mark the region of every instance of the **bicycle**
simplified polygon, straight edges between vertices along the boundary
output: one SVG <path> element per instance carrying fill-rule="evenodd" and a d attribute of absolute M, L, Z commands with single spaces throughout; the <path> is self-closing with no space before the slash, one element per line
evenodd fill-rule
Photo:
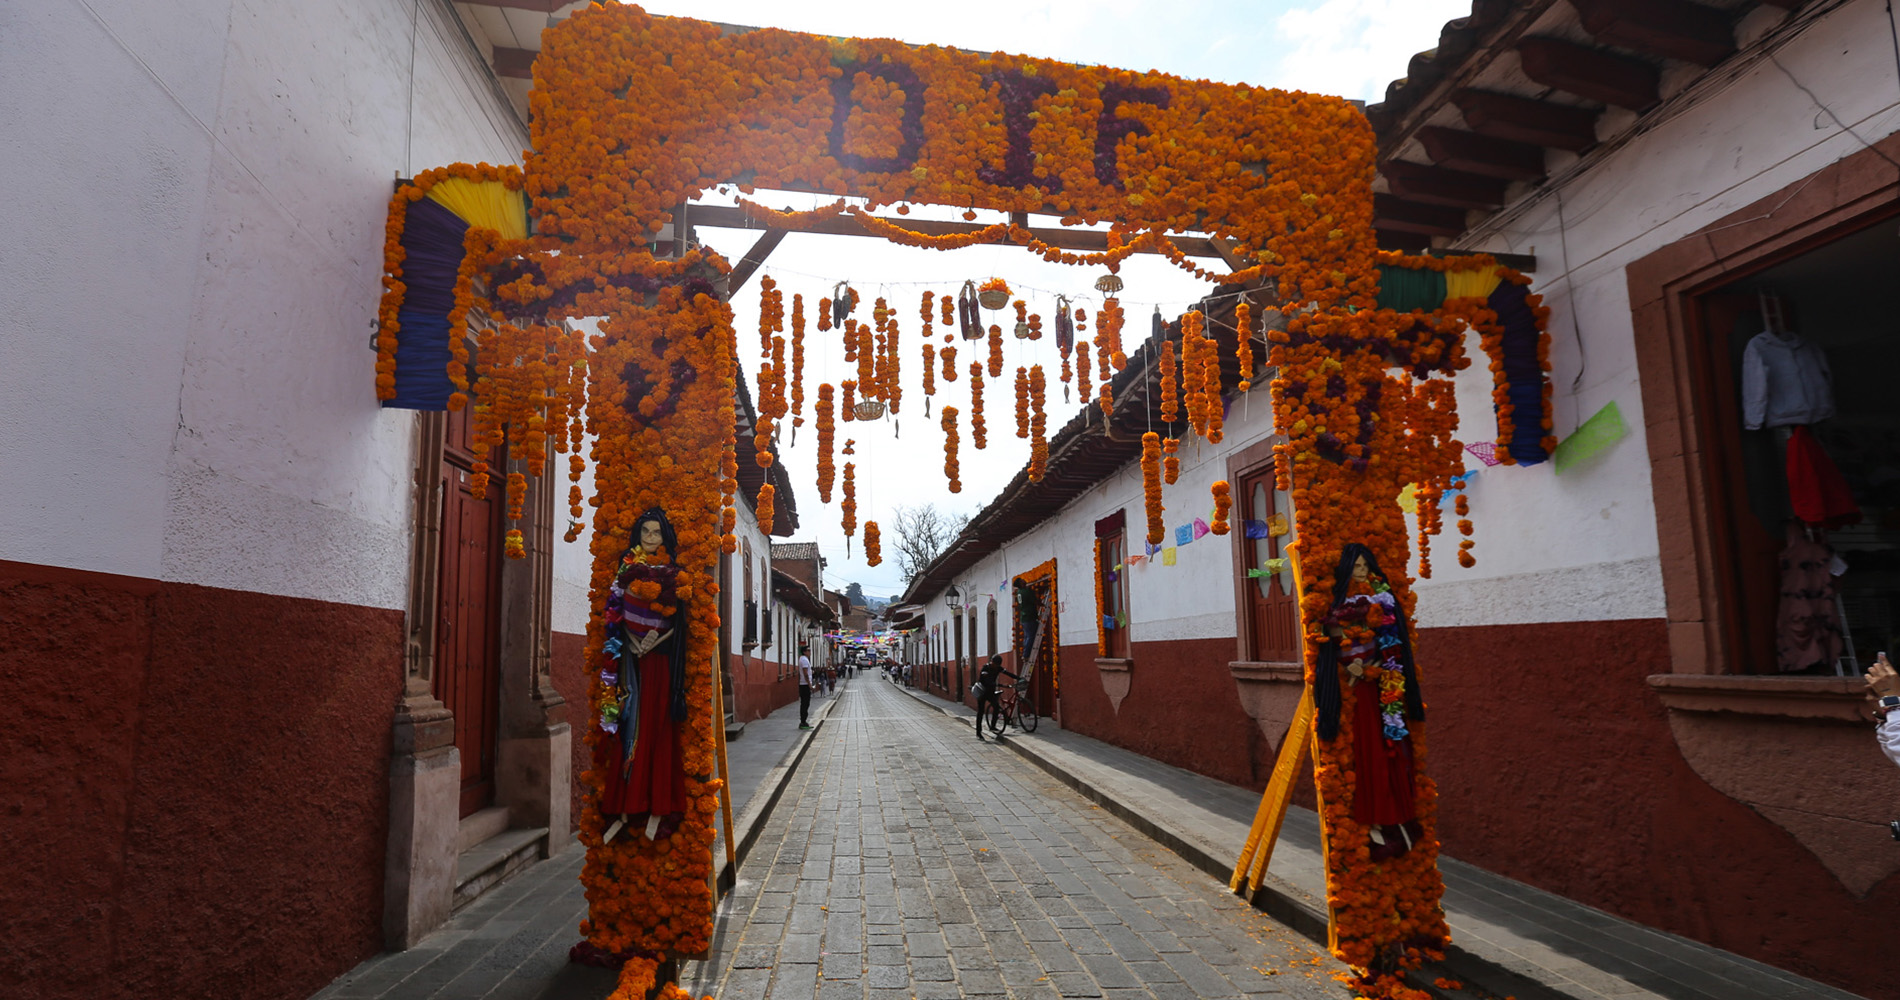
<path fill-rule="evenodd" d="M 989 718 L 989 729 L 994 734 L 999 736 L 1011 722 L 1015 723 L 1020 731 L 1026 734 L 1034 732 L 1039 721 L 1033 690 L 1028 679 L 1019 679 L 999 692 Z"/>

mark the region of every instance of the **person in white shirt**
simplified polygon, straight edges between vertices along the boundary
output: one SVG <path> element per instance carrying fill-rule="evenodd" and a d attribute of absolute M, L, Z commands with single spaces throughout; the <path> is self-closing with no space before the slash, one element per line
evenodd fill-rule
<path fill-rule="evenodd" d="M 1883 752 L 1896 764 L 1900 766 L 1900 673 L 1896 673 L 1885 652 L 1881 652 L 1865 677 L 1871 696 L 1877 699 L 1877 708 L 1880 718 L 1876 731 Z"/>
<path fill-rule="evenodd" d="M 800 710 L 800 720 L 799 729 L 803 730 L 810 729 L 808 718 L 813 682 L 813 671 L 807 646 L 801 646 L 796 665 Z"/>

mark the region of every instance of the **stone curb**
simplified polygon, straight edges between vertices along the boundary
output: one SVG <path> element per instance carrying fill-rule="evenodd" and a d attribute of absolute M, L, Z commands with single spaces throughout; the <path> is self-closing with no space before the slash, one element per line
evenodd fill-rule
<path fill-rule="evenodd" d="M 1426 966 L 1413 976 L 1413 985 L 1442 1000 L 1459 1000 L 1488 993 L 1523 1000 L 1574 1000 L 1573 996 L 1454 944 L 1447 947 L 1445 961 Z M 1223 884 L 1232 876 L 1232 860 L 1214 856 L 1211 847 L 1165 825 L 1064 768 L 1023 741 L 1005 736 L 992 737 L 1042 770 Z M 1328 923 L 1325 902 L 1269 873 L 1249 903 L 1283 924 L 1324 947 L 1328 940 Z M 958 714 L 949 704 L 937 704 L 923 693 L 897 685 L 898 689 L 960 723 L 973 724 L 975 719 Z M 1441 977 L 1459 980 L 1486 992 L 1442 991 L 1431 982 Z"/>
<path fill-rule="evenodd" d="M 834 696 L 811 713 L 812 728 L 801 733 L 795 744 L 781 761 L 770 770 L 744 806 L 734 817 L 734 863 L 728 866 L 722 845 L 715 843 L 716 884 L 718 893 L 722 898 L 736 884 L 737 868 L 742 865 L 814 739 L 837 703 Z M 840 691 L 848 689 L 841 683 Z"/>

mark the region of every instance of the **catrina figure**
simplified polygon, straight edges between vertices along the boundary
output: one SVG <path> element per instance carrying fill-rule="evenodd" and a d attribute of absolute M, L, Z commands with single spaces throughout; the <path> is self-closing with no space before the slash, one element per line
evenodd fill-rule
<path fill-rule="evenodd" d="M 664 512 L 656 507 L 645 512 L 635 521 L 634 538 L 624 556 L 604 609 L 607 637 L 603 646 L 602 678 L 616 693 L 599 720 L 602 733 L 595 746 L 594 765 L 602 780 L 600 813 L 613 818 L 604 839 L 611 842 L 628 823 L 642 828 L 649 839 L 670 835 L 684 814 L 686 802 L 678 726 L 686 716 L 684 677 L 687 617 L 676 591 L 680 568 L 674 560 L 678 541 Z"/>
<path fill-rule="evenodd" d="M 1391 590 L 1371 550 L 1359 543 L 1346 544 L 1336 570 L 1332 609 L 1322 623 L 1331 639 L 1320 647 L 1314 685 L 1317 737 L 1328 742 L 1340 736 L 1343 686 L 1350 686 L 1353 708 L 1347 725 L 1354 752 L 1353 819 L 1370 830 L 1371 859 L 1376 862 L 1406 854 L 1421 835 L 1414 795 L 1414 757 L 1408 722 L 1422 722 L 1424 713 L 1404 609 Z"/>

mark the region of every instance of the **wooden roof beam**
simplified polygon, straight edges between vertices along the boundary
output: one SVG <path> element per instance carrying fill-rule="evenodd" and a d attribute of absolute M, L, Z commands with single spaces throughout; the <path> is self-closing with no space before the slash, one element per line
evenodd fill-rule
<path fill-rule="evenodd" d="M 1488 137 L 1580 152 L 1596 143 L 1595 122 L 1599 112 L 1511 95 L 1460 87 L 1449 95 L 1449 100 L 1458 107 L 1471 131 Z"/>
<path fill-rule="evenodd" d="M 1598 41 L 1657 56 L 1712 67 L 1735 52 L 1732 24 L 1727 12 L 1684 0 L 1573 0 L 1582 24 Z"/>
<path fill-rule="evenodd" d="M 694 226 L 764 230 L 774 228 L 765 220 L 753 216 L 742 207 L 694 204 L 690 207 Z M 1062 249 L 1098 253 L 1107 250 L 1106 231 L 1060 228 L 1030 228 L 1029 232 L 1043 242 Z M 961 234 L 987 228 L 981 224 L 938 220 L 888 219 L 893 223 L 911 231 L 931 235 Z M 798 231 L 832 235 L 867 236 L 874 235 L 854 215 L 842 214 L 818 222 Z M 1188 256 L 1217 259 L 1221 257 L 1207 237 L 1170 236 L 1175 246 Z M 1141 252 L 1161 252 L 1144 247 Z"/>
<path fill-rule="evenodd" d="M 1465 211 L 1458 209 L 1409 202 L 1392 195 L 1374 194 L 1374 225 L 1376 229 L 1416 233 L 1431 236 L 1458 236 L 1466 230 Z"/>
<path fill-rule="evenodd" d="M 1541 180 L 1545 175 L 1544 150 L 1538 146 L 1494 138 L 1440 126 L 1424 126 L 1415 134 L 1433 163 L 1445 168 L 1505 180 Z"/>
<path fill-rule="evenodd" d="M 492 66 L 497 76 L 508 78 L 533 79 L 532 65 L 539 52 L 532 50 L 497 46 L 493 49 Z"/>
<path fill-rule="evenodd" d="M 1460 172 L 1408 161 L 1389 160 L 1380 165 L 1379 172 L 1385 177 L 1392 194 L 1413 202 L 1462 209 L 1495 209 L 1505 205 L 1505 181 L 1495 178 Z"/>
<path fill-rule="evenodd" d="M 1532 37 L 1520 40 L 1518 50 L 1523 71 L 1535 82 L 1592 100 L 1636 111 L 1645 110 L 1658 102 L 1658 69 L 1650 63 L 1550 37 Z"/>
<path fill-rule="evenodd" d="M 483 6 L 514 9 L 551 14 L 571 4 L 575 0 L 460 0 L 473 6 Z"/>

